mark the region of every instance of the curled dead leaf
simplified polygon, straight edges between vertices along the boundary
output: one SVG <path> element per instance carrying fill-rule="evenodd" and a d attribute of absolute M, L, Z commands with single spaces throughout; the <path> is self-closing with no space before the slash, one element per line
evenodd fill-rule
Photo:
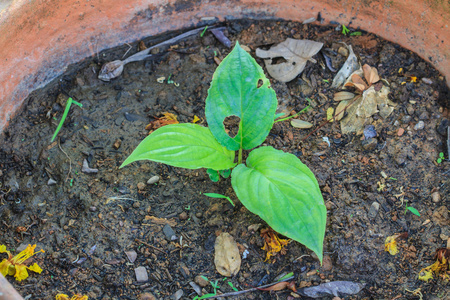
<path fill-rule="evenodd" d="M 282 82 L 287 82 L 292 80 L 303 71 L 308 60 L 315 63 L 316 62 L 312 57 L 319 52 L 323 45 L 323 43 L 307 40 L 298 40 L 289 38 L 277 45 L 273 46 L 268 50 L 256 49 L 256 56 L 263 58 L 268 72 L 272 77 Z M 277 64 L 273 64 L 272 58 L 283 57 L 287 61 L 285 62 Z"/>

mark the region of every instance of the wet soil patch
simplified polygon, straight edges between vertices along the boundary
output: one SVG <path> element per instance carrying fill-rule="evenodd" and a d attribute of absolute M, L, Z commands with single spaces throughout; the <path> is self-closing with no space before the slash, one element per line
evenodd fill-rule
<path fill-rule="evenodd" d="M 336 106 L 331 85 L 335 73 L 328 68 L 321 53 L 316 56 L 317 64 L 308 63 L 303 74 L 287 84 L 270 79 L 282 109 L 295 113 L 306 107 L 311 98 L 311 109 L 298 117 L 313 124 L 311 129 L 294 129 L 288 121 L 276 123 L 265 143 L 294 154 L 310 167 L 318 179 L 328 211 L 327 225 L 324 246 L 326 264 L 321 266 L 310 250 L 295 242 L 288 244 L 285 254 L 266 262 L 260 230 L 267 227 L 261 219 L 247 211 L 235 197 L 228 178 L 212 184 L 205 170 L 186 170 L 152 162 L 138 162 L 119 170 L 122 162 L 148 133 L 146 125 L 162 118 L 166 112 L 176 115 L 179 122 L 192 122 L 196 116 L 205 127 L 204 103 L 217 60 L 223 59 L 230 50 L 219 43 L 208 30 L 203 37 L 189 38 L 169 48 L 153 49 L 151 59 L 126 65 L 123 74 L 109 83 L 96 79 L 101 65 L 124 56 L 129 47 L 125 45 L 89 58 L 74 67 L 47 87 L 32 94 L 23 109 L 1 136 L 0 155 L 0 243 L 11 249 L 21 249 L 28 244 L 35 244 L 46 252 L 32 257 L 44 270 L 40 275 L 33 273 L 22 283 L 8 277 L 20 294 L 35 299 L 54 299 L 57 292 L 86 294 L 92 299 L 135 299 L 146 292 L 160 300 L 182 294 L 182 299 L 192 299 L 196 294 L 189 282 L 202 283 L 198 275 L 221 281 L 221 292 L 233 291 L 214 268 L 214 240 L 222 232 L 229 232 L 235 238 L 242 253 L 248 251 L 238 274 L 229 281 L 239 290 L 268 283 L 284 272 L 294 272 L 297 286 L 316 285 L 327 281 L 344 280 L 365 283 L 366 287 L 350 299 L 418 299 L 410 292 L 419 289 L 426 299 L 442 299 L 449 296 L 448 287 L 440 278 L 426 282 L 418 281 L 419 270 L 433 263 L 434 250 L 446 246 L 450 235 L 448 214 L 450 181 L 449 161 L 435 162 L 441 152 L 447 157 L 446 138 L 449 115 L 448 92 L 444 79 L 438 72 L 412 52 L 365 32 L 360 36 L 345 36 L 333 28 L 287 22 L 225 23 L 227 37 L 249 49 L 254 57 L 255 49 L 282 42 L 289 37 L 323 42 L 333 55 L 332 66 L 338 70 L 346 59 L 338 53 L 340 42 L 351 45 L 363 64 L 374 65 L 391 86 L 390 99 L 396 103 L 393 113 L 384 119 L 375 114 L 370 121 L 377 135 L 369 139 L 352 134 L 342 135 L 337 121 L 327 124 L 304 141 L 302 139 L 326 120 L 327 108 Z M 84 105 L 72 108 L 56 141 L 49 142 L 62 115 L 68 95 Z M 235 297 L 241 299 L 291 299 L 290 291 L 255 292 Z M 399 241 L 399 254 L 393 256 L 383 250 L 385 238 L 398 233 L 407 233 L 407 237 Z M 237 206 L 231 206 L 227 200 L 205 197 L 204 192 L 220 193 L 231 197 Z M 144 267 L 149 279 L 142 282 L 137 280 L 135 270 Z M 149 46 L 173 36 L 173 34 L 143 40 Z M 405 203 L 419 210 L 421 217 L 405 211 Z M 84 161 L 99 172 L 87 173 L 82 171 Z M 133 262 L 128 257 L 133 250 L 138 255 Z M 136 42 L 126 56 L 138 51 Z M 211 293 L 212 287 L 207 285 L 204 290 Z"/>

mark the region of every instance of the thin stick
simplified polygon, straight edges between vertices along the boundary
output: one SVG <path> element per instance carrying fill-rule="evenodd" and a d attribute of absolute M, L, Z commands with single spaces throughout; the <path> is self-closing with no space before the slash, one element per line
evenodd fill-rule
<path fill-rule="evenodd" d="M 227 293 L 218 295 L 211 296 L 203 299 L 209 299 L 225 297 L 237 296 L 238 295 L 250 292 L 257 291 L 264 288 L 270 287 L 281 282 L 289 281 L 290 280 L 294 278 L 294 276 L 292 276 L 276 282 L 275 282 L 257 287 L 252 288 L 245 290 L 234 292 Z"/>
<path fill-rule="evenodd" d="M 340 115 L 343 112 L 358 99 L 362 96 L 360 95 L 356 96 L 355 96 L 349 104 L 342 110 L 330 119 L 326 121 L 323 123 L 313 131 L 306 136 L 306 137 L 301 140 L 301 142 L 304 142 L 307 138 L 313 134 L 325 125 L 332 121 L 334 121 L 336 117 Z"/>
<path fill-rule="evenodd" d="M 143 244 L 153 249 L 163 253 L 166 255 L 169 255 L 166 252 L 154 246 L 143 241 L 136 238 L 135 241 L 139 243 Z"/>
<path fill-rule="evenodd" d="M 66 156 L 69 160 L 69 169 L 66 180 L 65 181 L 67 182 L 71 173 L 71 160 L 69 156 L 67 154 L 62 148 L 60 144 L 60 140 L 58 140 L 58 145 L 60 149 Z"/>

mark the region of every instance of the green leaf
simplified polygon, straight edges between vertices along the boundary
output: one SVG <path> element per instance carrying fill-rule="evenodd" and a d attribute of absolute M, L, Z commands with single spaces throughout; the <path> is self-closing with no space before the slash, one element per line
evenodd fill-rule
<path fill-rule="evenodd" d="M 236 45 L 229 55 L 225 58 L 215 71 L 208 94 L 206 101 L 205 114 L 210 129 L 212 133 L 221 144 L 231 150 L 246 149 L 251 149 L 259 145 L 264 141 L 273 125 L 277 103 L 276 95 L 262 69 L 251 56 L 236 43 Z M 223 123 L 225 118 L 231 116 L 236 116 L 240 118 L 239 129 L 235 137 L 231 137 L 227 134 Z"/>
<path fill-rule="evenodd" d="M 218 182 L 220 178 L 219 173 L 218 171 L 211 169 L 207 169 L 207 171 L 206 171 L 209 176 L 210 180 L 214 182 Z"/>
<path fill-rule="evenodd" d="M 409 207 L 408 205 L 407 209 L 414 214 L 420 217 L 420 214 L 418 210 L 412 207 Z"/>
<path fill-rule="evenodd" d="M 204 193 L 204 195 L 209 197 L 216 198 L 221 198 L 226 199 L 233 205 L 231 206 L 235 206 L 235 205 L 231 199 L 227 196 L 216 193 Z"/>
<path fill-rule="evenodd" d="M 219 172 L 222 177 L 226 179 L 227 178 L 231 175 L 231 169 L 226 169 L 228 170 L 220 170 Z"/>
<path fill-rule="evenodd" d="M 150 160 L 166 164 L 177 167 L 181 167 L 189 169 L 208 168 L 219 170 L 231 168 L 235 166 L 234 159 L 235 153 L 220 145 L 211 133 L 209 129 L 196 124 L 184 123 L 186 124 L 173 124 L 164 126 L 156 130 L 141 142 L 127 159 L 122 163 L 121 168 L 130 163 L 140 160 Z"/>
<path fill-rule="evenodd" d="M 262 218 L 277 232 L 301 243 L 316 253 L 321 262 L 323 255 L 323 244 L 326 222 L 326 210 L 319 186 L 311 170 L 294 155 L 269 147 L 261 147 L 251 152 L 247 159 L 247 166 L 240 164 L 232 171 L 232 185 L 238 197 L 245 207 Z"/>

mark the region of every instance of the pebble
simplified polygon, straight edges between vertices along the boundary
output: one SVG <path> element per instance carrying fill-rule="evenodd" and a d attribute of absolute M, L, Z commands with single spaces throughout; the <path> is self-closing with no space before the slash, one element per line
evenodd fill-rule
<path fill-rule="evenodd" d="M 421 130 L 423 129 L 425 124 L 424 123 L 423 121 L 419 121 L 414 127 L 415 130 Z"/>
<path fill-rule="evenodd" d="M 163 232 L 167 239 L 171 241 L 178 239 L 175 232 L 170 225 L 166 224 L 163 228 Z"/>
<path fill-rule="evenodd" d="M 413 106 L 410 104 L 409 104 L 406 109 L 407 109 L 407 111 L 409 115 L 413 115 L 415 111 Z"/>
<path fill-rule="evenodd" d="M 424 83 L 429 85 L 433 84 L 433 81 L 431 79 L 427 78 L 423 78 L 421 79 L 423 83 L 424 81 Z"/>
<path fill-rule="evenodd" d="M 412 117 L 410 115 L 407 115 L 403 116 L 401 120 L 403 124 L 407 124 L 411 121 Z"/>
<path fill-rule="evenodd" d="M 98 173 L 98 169 L 90 168 L 88 164 L 88 161 L 85 159 L 84 158 L 82 168 L 82 172 L 90 174 L 88 173 Z"/>
<path fill-rule="evenodd" d="M 403 135 L 405 131 L 403 128 L 399 128 L 397 134 L 399 137 Z"/>
<path fill-rule="evenodd" d="M 195 277 L 194 282 L 198 284 L 201 287 L 205 287 L 209 285 L 209 281 L 204 279 L 201 275 L 199 275 Z"/>
<path fill-rule="evenodd" d="M 329 255 L 325 255 L 323 256 L 322 269 L 324 271 L 331 271 L 333 267 L 331 257 Z"/>
<path fill-rule="evenodd" d="M 140 190 L 141 191 L 145 189 L 146 185 L 145 183 L 141 182 L 140 181 L 137 185 L 138 190 Z"/>
<path fill-rule="evenodd" d="M 98 209 L 94 206 L 92 206 L 88 209 L 92 212 L 94 212 Z"/>
<path fill-rule="evenodd" d="M 148 293 L 144 293 L 140 295 L 139 295 L 138 299 L 143 300 L 156 300 L 156 298 L 153 294 L 146 292 Z"/>
<path fill-rule="evenodd" d="M 375 126 L 371 125 L 369 125 L 365 127 L 363 132 L 364 134 L 365 139 L 368 139 L 373 138 L 377 136 L 377 133 L 375 129 Z"/>
<path fill-rule="evenodd" d="M 368 151 L 374 150 L 377 145 L 377 139 L 375 138 L 370 138 L 368 139 L 363 141 L 362 144 L 362 145 L 365 150 L 370 150 Z"/>
<path fill-rule="evenodd" d="M 374 220 L 378 213 L 380 205 L 378 202 L 373 202 L 370 208 L 369 209 L 368 215 L 369 219 Z"/>
<path fill-rule="evenodd" d="M 188 214 L 185 212 L 181 212 L 179 216 L 180 220 L 187 220 L 188 218 Z"/>
<path fill-rule="evenodd" d="M 183 296 L 184 292 L 182 289 L 179 289 L 176 293 L 175 291 L 175 295 L 174 293 L 171 298 L 175 300 L 178 300 Z"/>
<path fill-rule="evenodd" d="M 445 136 L 447 135 L 448 127 L 450 124 L 449 120 L 445 118 L 443 118 L 437 128 L 437 131 L 440 135 Z"/>
<path fill-rule="evenodd" d="M 439 192 L 435 192 L 431 194 L 432 200 L 432 201 L 436 203 L 440 202 L 441 196 L 440 198 L 440 194 Z"/>
<path fill-rule="evenodd" d="M 55 185 L 57 183 L 54 179 L 50 178 L 47 183 L 47 185 L 52 186 L 50 185 Z"/>
<path fill-rule="evenodd" d="M 131 263 L 134 263 L 135 259 L 136 261 L 137 255 L 137 254 L 135 250 L 128 250 L 130 251 L 125 251 L 125 253 L 127 257 Z"/>
<path fill-rule="evenodd" d="M 419 115 L 419 119 L 422 120 L 427 120 L 429 119 L 429 115 L 428 112 L 425 111 L 423 112 Z"/>
<path fill-rule="evenodd" d="M 152 184 L 157 183 L 160 179 L 161 178 L 157 175 L 153 176 L 147 181 L 147 184 L 151 185 Z"/>
<path fill-rule="evenodd" d="M 202 291 L 200 286 L 194 282 L 190 281 L 192 282 L 189 282 L 189 283 L 196 293 L 200 296 L 202 295 Z"/>
<path fill-rule="evenodd" d="M 113 146 L 115 150 L 116 148 L 116 150 L 120 148 L 121 144 L 121 140 L 119 139 L 118 139 L 114 142 Z"/>
<path fill-rule="evenodd" d="M 137 282 L 144 282 L 148 281 L 148 275 L 147 271 L 145 267 L 141 266 L 142 267 L 135 268 L 135 273 Z"/>

